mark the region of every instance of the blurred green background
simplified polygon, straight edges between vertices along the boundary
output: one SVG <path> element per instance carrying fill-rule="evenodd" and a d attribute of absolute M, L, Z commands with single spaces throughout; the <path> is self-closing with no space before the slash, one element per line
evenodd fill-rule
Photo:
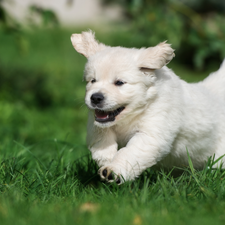
<path fill-rule="evenodd" d="M 0 7 L 0 142 L 0 150 L 4 151 L 4 143 L 15 141 L 26 145 L 30 145 L 47 140 L 56 140 L 65 141 L 77 146 L 77 154 L 82 151 L 88 152 L 85 145 L 86 121 L 87 110 L 84 101 L 85 85 L 82 81 L 82 74 L 86 59 L 74 51 L 70 41 L 71 33 L 79 32 L 90 28 L 96 32 L 97 39 L 109 45 L 119 45 L 127 47 L 146 47 L 154 45 L 166 39 L 176 50 L 176 57 L 169 66 L 182 78 L 190 82 L 197 81 L 207 76 L 209 72 L 218 68 L 225 55 L 225 2 L 217 0 L 194 1 L 180 0 L 164 0 L 160 1 L 152 0 L 114 0 L 97 1 L 103 11 L 107 8 L 117 5 L 120 10 L 120 16 L 117 20 L 113 20 L 106 23 L 99 21 L 94 23 L 78 24 L 66 26 L 61 24 L 56 12 L 39 4 L 31 4 L 27 9 L 28 15 L 27 20 L 21 21 L 15 18 L 8 8 L 3 6 L 7 0 L 0 0 Z M 65 4 L 74 5 L 77 1 L 65 0 Z"/>

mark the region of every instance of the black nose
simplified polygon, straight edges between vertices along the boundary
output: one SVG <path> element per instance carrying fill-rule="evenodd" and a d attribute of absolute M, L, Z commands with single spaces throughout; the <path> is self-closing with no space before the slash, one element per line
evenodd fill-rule
<path fill-rule="evenodd" d="M 104 97 L 102 93 L 94 93 L 93 95 L 92 93 L 91 100 L 92 104 L 96 104 L 95 105 L 102 103 L 104 99 Z"/>

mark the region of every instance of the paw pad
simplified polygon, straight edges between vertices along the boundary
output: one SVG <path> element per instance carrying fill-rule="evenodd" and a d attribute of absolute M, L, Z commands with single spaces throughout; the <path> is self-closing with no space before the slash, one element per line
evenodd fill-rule
<path fill-rule="evenodd" d="M 122 184 L 121 183 L 120 177 L 116 177 L 118 178 L 114 181 L 118 184 Z"/>
<path fill-rule="evenodd" d="M 109 182 L 113 182 L 114 180 L 117 184 L 121 184 L 121 180 L 120 177 L 114 174 L 113 171 L 110 170 L 106 168 L 101 171 L 100 169 L 100 175 L 101 177 Z"/>
<path fill-rule="evenodd" d="M 107 169 L 104 169 L 102 173 L 102 174 L 106 179 L 107 173 Z"/>

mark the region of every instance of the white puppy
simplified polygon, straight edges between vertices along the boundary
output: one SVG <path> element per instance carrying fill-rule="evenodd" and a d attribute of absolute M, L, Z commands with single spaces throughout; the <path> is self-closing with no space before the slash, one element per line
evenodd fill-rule
<path fill-rule="evenodd" d="M 122 47 L 110 47 L 96 41 L 92 31 L 79 34 L 73 34 L 71 38 L 74 48 L 88 59 L 83 77 L 87 81 L 85 102 L 89 109 L 87 142 L 93 158 L 101 167 L 99 171 L 101 178 L 111 182 L 115 180 L 119 184 L 126 180 L 132 180 L 139 176 L 145 169 L 154 166 L 158 166 L 170 169 L 174 166 L 180 167 L 188 165 L 187 149 L 196 170 L 203 168 L 209 156 L 215 155 L 215 160 L 225 154 L 225 61 L 220 69 L 201 82 L 193 84 L 189 84 L 182 80 L 165 66 L 174 56 L 174 50 L 165 42 L 161 43 L 154 47 L 137 49 L 130 49 Z"/>

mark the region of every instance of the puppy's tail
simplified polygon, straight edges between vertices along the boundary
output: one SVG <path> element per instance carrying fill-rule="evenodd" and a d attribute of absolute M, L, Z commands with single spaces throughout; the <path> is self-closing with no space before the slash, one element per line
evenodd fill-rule
<path fill-rule="evenodd" d="M 214 94 L 218 97 L 221 98 L 222 98 L 223 102 L 225 102 L 225 58 L 221 65 L 218 71 L 212 73 L 204 80 L 203 80 L 202 84 Z"/>

